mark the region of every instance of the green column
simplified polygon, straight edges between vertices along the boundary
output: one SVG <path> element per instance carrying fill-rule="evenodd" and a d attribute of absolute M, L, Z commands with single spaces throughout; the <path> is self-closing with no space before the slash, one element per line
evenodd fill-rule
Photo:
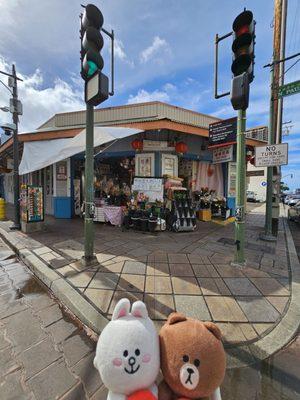
<path fill-rule="evenodd" d="M 86 141 L 85 164 L 85 210 L 84 233 L 85 244 L 84 261 L 87 265 L 88 264 L 95 260 L 94 251 L 94 233 L 93 218 L 94 196 L 94 111 L 93 106 L 86 104 Z"/>
<path fill-rule="evenodd" d="M 246 110 L 238 110 L 237 135 L 237 164 L 236 187 L 236 210 L 235 233 L 236 246 L 235 259 L 235 263 L 241 264 L 245 263 L 244 247 L 245 243 L 245 192 L 246 170 L 245 154 L 246 152 L 245 134 L 246 118 Z"/>

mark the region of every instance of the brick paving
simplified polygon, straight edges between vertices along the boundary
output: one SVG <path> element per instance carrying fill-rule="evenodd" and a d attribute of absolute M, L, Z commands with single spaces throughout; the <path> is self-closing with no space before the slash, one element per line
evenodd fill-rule
<path fill-rule="evenodd" d="M 40 242 L 40 246 L 31 249 L 37 256 L 60 274 L 100 312 L 109 319 L 112 313 L 114 304 L 121 298 L 126 296 L 133 300 L 142 299 L 148 306 L 151 317 L 155 320 L 158 327 L 162 325 L 169 313 L 175 310 L 180 311 L 192 317 L 216 322 L 223 331 L 226 345 L 231 345 L 244 342 L 257 340 L 279 322 L 289 302 L 289 274 L 286 244 L 283 227 L 280 223 L 277 243 L 265 243 L 258 239 L 264 223 L 264 206 L 259 206 L 247 215 L 246 246 L 247 268 L 242 270 L 230 265 L 234 255 L 234 224 L 222 226 L 211 223 L 199 223 L 197 231 L 187 234 L 165 232 L 153 235 L 129 231 L 122 232 L 120 228 L 97 224 L 95 231 L 95 250 L 98 261 L 96 266 L 84 269 L 79 261 L 83 254 L 82 220 L 61 221 L 50 218 L 45 232 L 31 234 L 30 237 Z"/>
<path fill-rule="evenodd" d="M 76 400 L 106 400 L 107 392 L 102 384 L 98 372 L 93 366 L 95 341 L 90 339 L 80 325 L 73 320 L 65 313 L 54 299 L 50 298 L 48 294 L 24 265 L 14 258 L 14 254 L 8 254 L 7 246 L 0 240 L 0 399 L 7 400 Z M 5 261 L 5 257 L 12 257 Z"/>

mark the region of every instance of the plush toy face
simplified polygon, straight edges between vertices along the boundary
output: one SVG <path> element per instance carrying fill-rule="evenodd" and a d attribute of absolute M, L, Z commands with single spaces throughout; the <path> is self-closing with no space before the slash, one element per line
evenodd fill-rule
<path fill-rule="evenodd" d="M 195 320 L 187 318 L 183 315 L 178 313 L 172 313 L 167 322 L 162 328 L 160 333 L 161 355 L 161 366 L 164 378 L 171 390 L 179 397 L 191 399 L 196 399 L 209 396 L 219 387 L 223 380 L 225 372 L 225 354 L 221 340 L 221 334 L 217 326 L 210 322 L 205 323 Z"/>
<path fill-rule="evenodd" d="M 130 303 L 128 299 L 122 299 L 116 306 L 111 320 L 102 332 L 98 342 L 94 364 L 99 371 L 102 380 L 105 386 L 113 392 L 123 394 L 127 396 L 139 390 L 147 389 L 154 383 L 159 372 L 159 364 L 160 360 L 159 351 L 159 340 L 153 323 L 149 318 L 145 304 L 139 301 L 133 304 L 131 313 L 129 312 L 130 308 Z"/>

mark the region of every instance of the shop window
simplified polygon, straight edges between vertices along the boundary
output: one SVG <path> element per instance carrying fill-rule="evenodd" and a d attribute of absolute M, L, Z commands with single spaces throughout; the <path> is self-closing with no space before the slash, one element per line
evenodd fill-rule
<path fill-rule="evenodd" d="M 137 154 L 135 158 L 135 174 L 136 176 L 145 177 L 150 177 L 155 175 L 154 169 L 155 167 L 155 154 L 153 153 L 146 153 L 142 154 Z"/>
<path fill-rule="evenodd" d="M 168 154 L 162 154 L 162 175 L 169 175 L 167 176 L 177 177 L 178 175 L 178 158 L 176 155 Z"/>

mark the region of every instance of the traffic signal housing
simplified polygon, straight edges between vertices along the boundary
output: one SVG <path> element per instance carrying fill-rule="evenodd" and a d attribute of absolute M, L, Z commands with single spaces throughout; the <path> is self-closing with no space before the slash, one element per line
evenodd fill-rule
<path fill-rule="evenodd" d="M 104 63 L 103 59 L 100 53 L 102 48 L 104 44 L 104 40 L 101 31 L 102 26 L 104 21 L 103 16 L 101 12 L 96 6 L 92 4 L 88 4 L 85 8 L 81 20 L 81 28 L 80 32 L 81 36 L 81 75 L 84 80 L 86 80 L 95 74 L 95 72 L 103 70 Z"/>
<path fill-rule="evenodd" d="M 254 75 L 254 55 L 255 33 L 255 22 L 253 18 L 253 13 L 249 10 L 245 10 L 235 18 L 232 26 L 234 35 L 234 40 L 232 45 L 233 59 L 231 70 L 235 78 L 236 77 L 244 73 L 248 73 L 249 83 L 253 82 Z"/>

